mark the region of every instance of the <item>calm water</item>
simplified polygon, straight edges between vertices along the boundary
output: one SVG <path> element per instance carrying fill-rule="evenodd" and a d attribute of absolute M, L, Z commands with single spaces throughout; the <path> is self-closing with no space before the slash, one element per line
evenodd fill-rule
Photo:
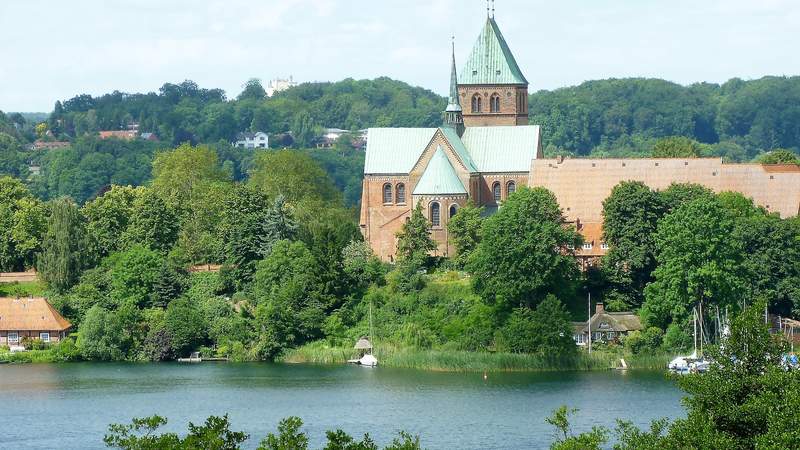
<path fill-rule="evenodd" d="M 580 410 L 573 423 L 576 432 L 598 425 L 614 426 L 614 418 L 625 418 L 645 426 L 652 418 L 682 416 L 681 392 L 659 372 L 583 372 L 491 374 L 485 382 L 480 374 L 454 374 L 383 368 L 372 369 L 350 366 L 329 366 L 205 363 L 198 365 L 156 364 L 78 364 L 52 365 L 0 365 L 0 448 L 71 449 L 103 448 L 102 438 L 110 422 L 129 422 L 131 418 L 157 414 L 167 417 L 171 431 L 184 431 L 188 421 L 201 422 L 209 415 L 229 413 L 235 430 L 244 430 L 251 435 L 247 448 L 254 448 L 267 433 L 275 430 L 278 420 L 291 414 L 302 417 L 315 449 L 323 441 L 325 429 L 341 428 L 357 437 L 367 431 L 381 444 L 386 444 L 400 428 L 421 436 L 424 447 L 431 449 L 546 449 L 553 435 L 543 419 L 562 403 Z"/>

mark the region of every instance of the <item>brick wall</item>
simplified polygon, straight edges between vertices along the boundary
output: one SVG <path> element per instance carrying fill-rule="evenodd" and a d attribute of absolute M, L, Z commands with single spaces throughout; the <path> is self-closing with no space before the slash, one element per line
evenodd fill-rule
<path fill-rule="evenodd" d="M 459 85 L 458 88 L 465 126 L 497 126 L 528 125 L 527 86 L 511 85 Z M 472 113 L 472 99 L 476 94 L 480 96 L 482 108 L 480 113 Z M 491 99 L 494 93 L 500 96 L 500 112 L 491 112 Z"/>

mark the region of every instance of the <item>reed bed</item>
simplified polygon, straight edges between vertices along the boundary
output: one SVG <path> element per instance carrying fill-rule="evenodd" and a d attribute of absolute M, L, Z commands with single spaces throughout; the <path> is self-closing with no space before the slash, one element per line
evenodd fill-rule
<path fill-rule="evenodd" d="M 374 353 L 383 366 L 438 371 L 459 372 L 502 371 L 509 372 L 520 371 L 607 370 L 618 365 L 620 354 L 606 351 L 589 354 L 582 352 L 572 355 L 552 355 L 476 352 L 421 349 L 382 343 Z M 280 361 L 291 363 L 340 364 L 355 356 L 354 351 L 347 347 L 331 346 L 321 340 L 286 352 Z M 626 360 L 631 368 L 646 368 L 663 367 L 661 359 L 655 358 L 651 359 L 635 357 L 630 361 Z"/>

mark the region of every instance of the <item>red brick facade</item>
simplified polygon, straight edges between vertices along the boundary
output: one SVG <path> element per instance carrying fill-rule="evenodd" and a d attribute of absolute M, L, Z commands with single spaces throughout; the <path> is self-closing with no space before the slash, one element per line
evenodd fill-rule
<path fill-rule="evenodd" d="M 460 101 L 463 109 L 464 124 L 468 127 L 475 126 L 528 125 L 528 85 L 459 85 L 458 89 Z"/>

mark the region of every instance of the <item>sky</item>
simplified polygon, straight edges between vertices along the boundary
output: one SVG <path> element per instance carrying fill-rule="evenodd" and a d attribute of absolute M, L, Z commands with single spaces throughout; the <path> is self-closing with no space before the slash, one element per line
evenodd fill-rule
<path fill-rule="evenodd" d="M 224 88 L 229 98 L 235 97 L 249 78 L 260 78 L 265 86 L 270 79 L 292 75 L 296 81 L 330 81 L 388 76 L 446 95 L 449 80 L 450 36 L 455 36 L 456 62 L 462 64 L 486 20 L 486 0 L 0 0 L 0 111 L 51 111 L 55 101 L 83 94 L 99 95 L 117 90 L 128 93 L 157 91 L 165 82 L 196 81 L 202 88 Z M 533 91 L 575 85 L 591 79 L 631 77 L 657 77 L 684 84 L 704 81 L 720 83 L 734 77 L 750 79 L 768 75 L 800 75 L 800 0 L 496 0 L 495 17 Z"/>

